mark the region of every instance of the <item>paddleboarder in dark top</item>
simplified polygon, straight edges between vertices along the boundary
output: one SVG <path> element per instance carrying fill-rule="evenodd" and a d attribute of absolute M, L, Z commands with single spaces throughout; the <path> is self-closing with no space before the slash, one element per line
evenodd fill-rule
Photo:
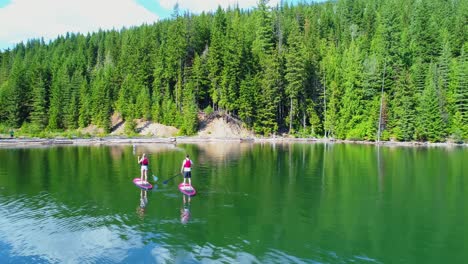
<path fill-rule="evenodd" d="M 190 186 L 191 184 L 191 168 L 193 164 L 193 163 L 190 159 L 188 154 L 187 154 L 185 159 L 183 160 L 181 169 L 181 173 L 183 173 L 184 177 L 184 184 L 186 184 L 186 180 L 187 178 Z"/>
<path fill-rule="evenodd" d="M 141 181 L 147 183 L 147 175 L 149 162 L 148 158 L 147 158 L 145 153 L 143 153 L 141 160 L 139 156 L 138 157 L 138 162 L 141 166 Z"/>

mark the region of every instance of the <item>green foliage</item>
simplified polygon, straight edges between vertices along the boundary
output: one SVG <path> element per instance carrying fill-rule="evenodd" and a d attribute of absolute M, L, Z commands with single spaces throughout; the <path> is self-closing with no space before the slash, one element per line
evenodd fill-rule
<path fill-rule="evenodd" d="M 285 90 L 286 95 L 289 99 L 289 128 L 292 129 L 294 124 L 294 119 L 298 118 L 303 109 L 300 109 L 300 97 L 303 97 L 303 92 L 304 92 L 306 76 L 305 49 L 304 42 L 299 31 L 299 26 L 295 19 L 292 26 L 292 30 L 288 39 L 288 43 L 290 43 L 288 51 L 286 55 L 286 60 L 285 79 L 287 83 Z"/>
<path fill-rule="evenodd" d="M 460 143 L 467 139 L 467 131 L 468 125 L 463 123 L 461 113 L 457 111 L 454 117 L 452 126 L 450 130 L 451 130 L 451 134 L 450 136 L 452 140 L 458 143 Z"/>
<path fill-rule="evenodd" d="M 33 136 L 39 135 L 43 130 L 43 126 L 42 128 L 40 125 L 33 123 L 23 123 L 22 127 L 19 129 L 20 133 L 21 134 Z"/>
<path fill-rule="evenodd" d="M 213 113 L 214 111 L 212 107 L 211 106 L 207 106 L 203 111 L 206 115 L 209 115 Z"/>
<path fill-rule="evenodd" d="M 124 129 L 124 133 L 128 135 L 134 135 L 136 132 L 136 127 L 137 125 L 135 121 L 133 120 L 128 120 L 125 122 Z"/>
<path fill-rule="evenodd" d="M 12 132 L 12 128 L 6 125 L 2 124 L 0 124 L 0 134 L 9 134 L 10 132 L 11 130 Z"/>
<path fill-rule="evenodd" d="M 418 109 L 419 115 L 416 136 L 419 140 L 426 140 L 434 142 L 441 141 L 442 139 L 445 127 L 444 128 L 441 112 L 440 106 L 438 100 L 436 81 L 436 69 L 434 65 L 429 66 L 429 72 L 426 79 L 426 87 L 421 96 Z"/>
<path fill-rule="evenodd" d="M 97 126 L 109 132 L 111 115 L 117 111 L 126 120 L 143 119 L 179 127 L 182 134 L 194 134 L 197 128 L 197 113 L 202 108 L 206 112 L 222 110 L 239 117 L 247 127 L 260 134 L 269 135 L 285 131 L 298 136 L 329 136 L 355 139 L 376 140 L 380 109 L 381 88 L 384 93 L 381 124 L 381 139 L 443 141 L 450 137 L 460 139 L 466 138 L 468 118 L 468 45 L 466 41 L 466 5 L 464 1 L 425 1 L 393 0 L 378 2 L 370 0 L 350 1 L 331 1 L 323 3 L 270 6 L 267 0 L 260 0 L 256 8 L 248 10 L 218 8 L 215 12 L 181 15 L 176 7 L 173 18 L 153 24 L 119 30 L 101 31 L 87 35 L 69 33 L 46 44 L 39 40 L 32 40 L 0 53 L 0 124 L 49 137 L 62 131 L 73 137 L 77 127 Z M 134 133 L 131 127 L 126 132 Z"/>

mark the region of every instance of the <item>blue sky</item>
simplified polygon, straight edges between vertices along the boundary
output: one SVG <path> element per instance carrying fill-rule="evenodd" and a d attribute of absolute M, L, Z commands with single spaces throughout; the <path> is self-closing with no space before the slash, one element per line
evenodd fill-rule
<path fill-rule="evenodd" d="M 32 39 L 43 38 L 47 41 L 70 32 L 78 32 L 83 33 L 94 32 L 100 30 L 119 29 L 123 27 L 136 26 L 146 23 L 150 24 L 162 18 L 170 17 L 174 7 L 177 2 L 180 10 L 187 10 L 194 13 L 215 10 L 219 5 L 224 8 L 237 4 L 242 8 L 250 8 L 257 5 L 257 0 L 0 0 L 0 50 L 13 47 L 17 43 Z M 280 0 L 269 0 L 270 5 L 276 5 Z M 289 3 L 295 3 L 300 0 L 285 0 Z M 305 0 L 302 2 L 310 2 L 313 0 Z"/>

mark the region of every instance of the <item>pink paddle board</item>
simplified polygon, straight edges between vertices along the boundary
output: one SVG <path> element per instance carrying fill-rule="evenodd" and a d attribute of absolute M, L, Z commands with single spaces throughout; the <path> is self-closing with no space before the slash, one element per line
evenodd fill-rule
<path fill-rule="evenodd" d="M 186 184 L 182 183 L 181 182 L 178 186 L 179 190 L 184 194 L 189 196 L 193 196 L 196 195 L 196 191 L 195 188 L 187 183 Z"/>
<path fill-rule="evenodd" d="M 148 182 L 142 182 L 140 178 L 134 178 L 133 181 L 134 184 L 138 187 L 144 190 L 149 190 L 153 188 L 152 184 Z"/>

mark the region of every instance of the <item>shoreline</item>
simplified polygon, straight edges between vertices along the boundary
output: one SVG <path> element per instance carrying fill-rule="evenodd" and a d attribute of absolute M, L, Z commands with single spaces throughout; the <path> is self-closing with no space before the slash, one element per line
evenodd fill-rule
<path fill-rule="evenodd" d="M 110 145 L 133 144 L 166 144 L 189 143 L 223 142 L 256 143 L 310 143 L 353 144 L 367 145 L 384 146 L 422 147 L 468 147 L 468 143 L 453 143 L 445 142 L 437 143 L 409 141 L 411 142 L 382 141 L 378 142 L 372 141 L 361 141 L 314 138 L 297 138 L 275 137 L 263 138 L 265 137 L 249 137 L 245 138 L 239 137 L 203 137 L 195 136 L 191 137 L 185 136 L 165 138 L 149 137 L 116 137 L 108 136 L 106 137 L 82 138 L 29 138 L 25 137 L 19 138 L 0 138 L 0 147 L 16 147 L 41 146 L 72 145 L 80 146 L 87 145 Z"/>

